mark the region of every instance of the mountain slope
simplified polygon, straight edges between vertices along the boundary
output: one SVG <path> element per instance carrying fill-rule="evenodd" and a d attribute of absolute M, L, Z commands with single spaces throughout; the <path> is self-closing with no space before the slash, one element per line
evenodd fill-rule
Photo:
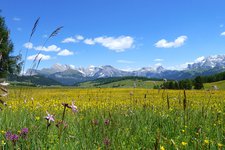
<path fill-rule="evenodd" d="M 11 77 L 10 75 L 8 79 L 10 82 L 14 82 L 16 84 L 30 85 L 34 84 L 32 85 L 36 85 L 49 86 L 54 85 L 61 85 L 61 83 L 56 81 L 57 80 L 50 79 L 52 78 L 47 78 L 43 76 L 38 75 L 30 76 L 19 76 L 11 75 Z"/>
<path fill-rule="evenodd" d="M 144 67 L 138 70 L 132 71 L 124 71 L 113 67 L 109 65 L 97 67 L 93 66 L 86 68 L 76 68 L 69 65 L 65 65 L 57 64 L 54 65 L 50 68 L 44 68 L 40 70 L 27 70 L 27 74 L 37 75 L 41 75 L 47 77 L 45 78 L 50 78 L 59 82 L 64 85 L 72 85 L 79 82 L 87 81 L 96 79 L 101 78 L 115 77 L 134 76 L 138 76 L 150 78 L 164 78 L 174 80 L 180 80 L 189 78 L 193 78 L 197 76 L 211 75 L 220 72 L 225 71 L 225 55 L 214 55 L 216 56 L 202 57 L 193 63 L 188 64 L 187 68 L 180 70 L 170 70 L 166 69 L 161 66 L 154 68 L 148 67 Z"/>

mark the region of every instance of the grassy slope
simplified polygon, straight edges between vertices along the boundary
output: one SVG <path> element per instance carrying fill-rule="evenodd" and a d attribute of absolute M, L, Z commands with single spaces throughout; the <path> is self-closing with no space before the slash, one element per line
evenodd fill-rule
<path fill-rule="evenodd" d="M 93 87 L 111 88 L 129 88 L 134 86 L 134 80 L 129 79 L 125 79 L 127 80 L 118 81 L 105 84 L 100 85 L 96 85 L 96 83 L 91 81 L 81 83 L 78 87 L 82 88 Z M 136 87 L 139 88 L 153 88 L 154 85 L 154 81 L 148 81 L 136 80 L 135 83 L 136 83 Z M 162 81 L 155 81 L 156 84 L 159 85 L 160 85 Z"/>
<path fill-rule="evenodd" d="M 215 85 L 221 90 L 225 90 L 225 80 L 216 82 L 209 83 L 205 83 L 204 85 L 205 89 L 209 89 L 213 86 Z"/>
<path fill-rule="evenodd" d="M 77 87 L 84 88 L 93 87 L 110 88 L 132 88 L 134 84 L 134 80 L 128 79 L 126 80 L 125 80 L 114 82 L 109 83 L 105 84 L 99 85 L 96 86 L 96 83 L 91 81 L 80 83 L 81 84 Z M 154 81 L 148 81 L 136 80 L 137 89 L 138 88 L 153 88 L 154 85 Z M 215 85 L 221 90 L 225 90 L 225 80 L 216 82 L 209 83 L 205 83 L 204 85 L 205 89 L 209 89 L 213 86 Z M 155 81 L 156 84 L 158 85 L 162 84 L 162 81 Z"/>

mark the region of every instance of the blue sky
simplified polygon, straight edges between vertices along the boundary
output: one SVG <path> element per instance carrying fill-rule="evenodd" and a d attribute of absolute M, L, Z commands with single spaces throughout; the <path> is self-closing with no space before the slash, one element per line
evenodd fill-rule
<path fill-rule="evenodd" d="M 11 32 L 11 38 L 15 47 L 14 54 L 18 54 L 20 50 L 25 58 L 26 46 L 28 49 L 28 54 L 26 68 L 31 66 L 32 60 L 38 52 L 41 52 L 42 61 L 39 68 L 49 67 L 56 63 L 72 65 L 76 67 L 87 67 L 91 65 L 97 66 L 106 65 L 111 65 L 117 68 L 124 69 L 135 69 L 143 67 L 156 66 L 161 65 L 168 68 L 182 68 L 186 62 L 193 62 L 197 59 L 204 58 L 201 56 L 207 56 L 225 53 L 225 0 L 190 0 L 186 1 L 176 0 L 68 0 L 62 1 L 38 0 L 1 0 L 0 10 L 2 10 L 1 15 L 5 17 L 6 23 Z M 60 26 L 64 26 L 58 35 L 49 40 L 44 48 L 42 45 L 51 32 Z M 30 43 L 28 43 L 29 36 L 34 23 L 39 16 L 40 21 L 36 31 Z"/>

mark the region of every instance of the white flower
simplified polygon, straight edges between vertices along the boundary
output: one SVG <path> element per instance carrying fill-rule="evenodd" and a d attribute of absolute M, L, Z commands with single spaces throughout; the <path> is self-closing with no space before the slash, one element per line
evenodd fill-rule
<path fill-rule="evenodd" d="M 5 82 L 0 83 L 1 86 L 8 86 L 10 84 L 8 83 L 4 81 Z"/>

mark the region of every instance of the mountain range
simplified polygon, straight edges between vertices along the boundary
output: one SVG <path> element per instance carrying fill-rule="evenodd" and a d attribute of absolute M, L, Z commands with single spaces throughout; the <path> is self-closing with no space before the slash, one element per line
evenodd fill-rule
<path fill-rule="evenodd" d="M 92 66 L 85 68 L 76 68 L 72 66 L 68 65 L 56 64 L 49 68 L 44 68 L 40 70 L 30 69 L 27 70 L 26 75 L 40 75 L 54 80 L 64 85 L 74 85 L 75 83 L 102 78 L 113 77 L 136 76 L 141 76 L 151 78 L 164 78 L 174 80 L 180 80 L 188 78 L 193 78 L 199 75 L 210 75 L 224 71 L 225 71 L 225 55 L 214 55 L 216 56 L 203 57 L 199 60 L 192 63 L 187 64 L 187 67 L 182 70 L 174 70 L 166 69 L 161 66 L 156 68 L 148 67 L 144 67 L 140 69 L 132 71 L 125 71 L 117 69 L 112 66 L 108 65 L 98 67 Z"/>

